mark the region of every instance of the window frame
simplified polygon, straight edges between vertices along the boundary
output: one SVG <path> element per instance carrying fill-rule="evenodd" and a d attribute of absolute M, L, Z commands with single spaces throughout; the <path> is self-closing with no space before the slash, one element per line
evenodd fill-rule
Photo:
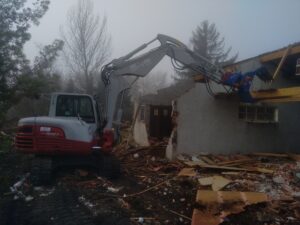
<path fill-rule="evenodd" d="M 78 117 L 78 115 L 70 114 L 72 115 L 60 115 L 59 110 L 59 102 L 61 98 L 67 98 L 71 99 L 73 106 L 75 110 L 75 114 L 78 114 L 80 111 L 81 103 L 81 99 L 88 99 L 89 102 L 91 106 L 91 109 L 92 115 L 88 116 L 89 117 L 85 116 L 79 114 L 80 118 L 87 123 L 96 123 L 95 112 L 93 101 L 91 98 L 91 97 L 83 95 L 58 95 L 56 101 L 56 106 L 55 115 L 58 117 Z M 74 103 L 76 98 L 78 102 L 77 107 Z"/>
<path fill-rule="evenodd" d="M 278 109 L 276 106 L 266 105 L 246 104 L 240 104 L 239 106 L 238 117 L 239 119 L 249 123 L 266 123 L 264 124 L 270 123 L 275 124 L 273 123 L 278 123 Z"/>

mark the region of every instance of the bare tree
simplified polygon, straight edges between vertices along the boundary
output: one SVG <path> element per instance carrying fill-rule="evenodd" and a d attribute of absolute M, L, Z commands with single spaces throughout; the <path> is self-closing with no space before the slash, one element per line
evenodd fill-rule
<path fill-rule="evenodd" d="M 62 29 L 61 30 L 62 36 L 65 43 L 64 54 L 68 67 L 78 82 L 79 88 L 80 88 L 87 93 L 93 94 L 95 86 L 98 82 L 96 80 L 96 76 L 99 75 L 102 66 L 109 56 L 111 48 L 110 43 L 110 37 L 107 32 L 107 21 L 106 17 L 101 17 L 94 12 L 93 4 L 91 0 L 78 0 L 77 4 L 71 8 L 68 14 L 67 27 Z"/>

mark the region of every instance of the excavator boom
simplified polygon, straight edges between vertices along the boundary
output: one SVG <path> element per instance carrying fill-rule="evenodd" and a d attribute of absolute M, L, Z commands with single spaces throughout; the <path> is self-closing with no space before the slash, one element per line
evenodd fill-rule
<path fill-rule="evenodd" d="M 130 88 L 137 79 L 141 77 L 145 77 L 163 58 L 164 56 L 168 56 L 173 60 L 180 63 L 183 68 L 188 68 L 203 75 L 208 79 L 218 83 L 221 83 L 222 70 L 217 66 L 213 64 L 203 57 L 189 50 L 186 45 L 171 37 L 160 34 L 157 37 L 149 42 L 142 45 L 133 51 L 126 55 L 117 59 L 115 59 L 103 67 L 102 72 L 102 79 L 106 87 L 106 94 L 107 98 L 106 105 L 106 129 L 111 129 L 114 125 L 118 126 L 121 120 L 122 112 L 121 106 L 122 102 L 118 102 L 118 99 L 122 99 L 125 91 Z M 160 46 L 153 49 L 143 54 L 135 56 L 155 41 L 159 42 Z M 129 81 L 128 76 L 135 77 Z M 117 120 L 113 120 L 115 116 Z"/>
<path fill-rule="evenodd" d="M 243 74 L 239 72 L 229 74 L 224 72 L 222 68 L 214 64 L 204 57 L 190 50 L 186 45 L 175 39 L 166 35 L 158 34 L 156 38 L 142 45 L 125 56 L 113 60 L 102 68 L 101 76 L 106 88 L 106 109 L 104 117 L 106 118 L 106 124 L 105 129 L 109 130 L 114 127 L 118 129 L 122 116 L 122 101 L 125 91 L 129 89 L 138 78 L 144 77 L 166 56 L 170 57 L 175 68 L 180 70 L 187 69 L 194 71 L 196 74 L 200 74 L 204 77 L 206 81 L 212 81 L 218 84 L 227 85 L 233 90 L 238 90 L 240 96 L 242 101 L 249 102 L 253 101 L 249 91 L 254 76 L 258 76 L 261 80 L 265 81 L 270 80 L 270 77 L 265 69 L 260 68 Z M 159 42 L 160 45 L 143 54 L 137 54 L 155 42 Z M 133 79 L 129 79 L 129 77 L 133 77 Z"/>

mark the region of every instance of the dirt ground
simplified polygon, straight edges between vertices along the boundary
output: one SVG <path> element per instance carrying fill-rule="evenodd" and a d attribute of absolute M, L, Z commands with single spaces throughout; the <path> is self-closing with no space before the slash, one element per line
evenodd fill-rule
<path fill-rule="evenodd" d="M 198 207 L 196 202 L 196 193 L 200 186 L 197 179 L 190 177 L 179 177 L 178 172 L 186 166 L 179 161 L 169 162 L 164 158 L 160 147 L 154 147 L 149 149 L 137 149 L 125 153 L 117 154 L 122 164 L 122 173 L 119 179 L 109 180 L 98 176 L 95 171 L 84 168 L 64 170 L 57 172 L 51 186 L 36 187 L 31 184 L 28 178 L 18 189 L 21 193 L 13 193 L 10 189 L 14 184 L 22 179 L 28 171 L 32 157 L 18 154 L 13 151 L 0 154 L 0 225 L 61 225 L 82 225 L 103 224 L 107 225 L 146 224 L 191 224 L 193 210 Z M 298 216 L 299 200 L 287 198 L 245 207 L 245 211 L 225 218 L 223 225 L 259 225 L 284 224 L 293 225 L 300 224 L 299 214 Z M 269 175 L 241 173 L 235 183 L 227 185 L 223 190 L 253 191 L 255 185 L 272 179 Z M 215 170 L 196 168 L 198 176 L 208 176 L 216 173 Z M 264 191 L 277 196 L 273 189 L 264 184 Z M 283 161 L 274 160 L 276 164 L 283 165 Z M 200 187 L 206 189 L 209 187 Z M 299 186 L 299 182 L 295 187 Z"/>
<path fill-rule="evenodd" d="M 86 169 L 72 169 L 61 171 L 55 174 L 55 178 L 52 184 L 48 186 L 38 187 L 33 187 L 28 178 L 20 189 L 25 196 L 34 198 L 28 202 L 23 198 L 15 199 L 17 195 L 11 193 L 10 188 L 13 184 L 20 180 L 29 170 L 30 162 L 33 158 L 12 152 L 0 154 L 0 179 L 1 183 L 0 190 L 0 224 L 3 225 L 52 225 L 65 224 L 76 225 L 103 224 L 107 225 L 120 224 L 138 224 L 142 222 L 146 224 L 189 224 L 190 221 L 182 218 L 167 210 L 180 210 L 183 214 L 191 215 L 192 211 L 191 203 L 197 190 L 190 189 L 191 184 L 182 182 L 182 189 L 171 193 L 166 186 L 161 190 L 154 190 L 134 196 L 126 198 L 126 194 L 137 193 L 147 188 L 145 184 L 135 177 L 124 171 L 120 178 L 111 181 L 104 178 L 98 177 L 95 171 Z M 181 195 L 189 198 L 170 207 L 169 203 L 176 199 Z M 159 180 L 166 181 L 173 175 L 169 174 L 162 176 Z M 167 181 L 167 186 L 172 185 L 172 181 Z M 156 176 L 155 171 L 152 176 Z M 119 187 L 121 191 L 116 191 Z M 181 191 L 185 190 L 188 194 Z"/>

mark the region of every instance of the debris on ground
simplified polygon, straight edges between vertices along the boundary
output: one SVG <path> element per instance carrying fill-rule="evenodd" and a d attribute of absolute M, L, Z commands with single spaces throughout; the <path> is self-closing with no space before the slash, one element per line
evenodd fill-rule
<path fill-rule="evenodd" d="M 168 161 L 165 157 L 165 141 L 152 142 L 150 147 L 135 147 L 130 145 L 125 149 L 118 146 L 114 151 L 120 160 L 122 167 L 122 176 L 116 180 L 110 180 L 98 176 L 96 172 L 86 168 L 77 169 L 73 171 L 61 171 L 52 186 L 45 187 L 34 187 L 26 178 L 24 182 L 22 177 L 17 177 L 10 181 L 8 189 L 0 188 L 5 198 L 17 202 L 23 202 L 37 207 L 47 199 L 53 199 L 60 191 L 72 190 L 75 196 L 72 200 L 72 204 L 85 208 L 98 224 L 179 224 L 217 224 L 228 225 L 247 224 L 269 225 L 274 224 L 279 225 L 284 224 L 295 225 L 300 223 L 300 168 L 299 155 L 293 154 L 263 153 L 257 153 L 246 155 L 239 154 L 225 155 L 215 155 L 204 153 L 192 156 L 184 155 L 178 155 L 176 160 Z M 6 196 L 10 185 L 25 195 L 17 201 L 13 199 L 17 192 Z M 15 170 L 5 158 L 1 165 L 1 169 L 6 173 L 11 169 Z M 51 224 L 55 224 L 56 217 L 52 215 L 53 219 Z M 116 220 L 112 222 L 108 220 L 113 216 Z M 21 174 L 20 169 L 14 173 Z M 0 202 L 0 207 L 6 205 Z M 14 164 L 19 165 L 15 160 Z"/>
<path fill-rule="evenodd" d="M 214 191 L 218 191 L 225 187 L 227 185 L 232 182 L 232 181 L 221 176 L 216 176 L 216 175 L 214 176 L 203 178 L 198 179 L 199 183 L 204 186 L 211 185 L 212 190 Z"/>
<path fill-rule="evenodd" d="M 233 214 L 237 214 L 243 211 L 245 206 L 259 203 L 268 201 L 267 195 L 263 193 L 251 192 L 237 192 L 225 191 L 219 192 L 207 190 L 198 190 L 196 198 L 196 208 L 194 209 L 193 216 L 192 225 L 217 225 L 221 223 L 225 220 L 228 215 Z"/>

